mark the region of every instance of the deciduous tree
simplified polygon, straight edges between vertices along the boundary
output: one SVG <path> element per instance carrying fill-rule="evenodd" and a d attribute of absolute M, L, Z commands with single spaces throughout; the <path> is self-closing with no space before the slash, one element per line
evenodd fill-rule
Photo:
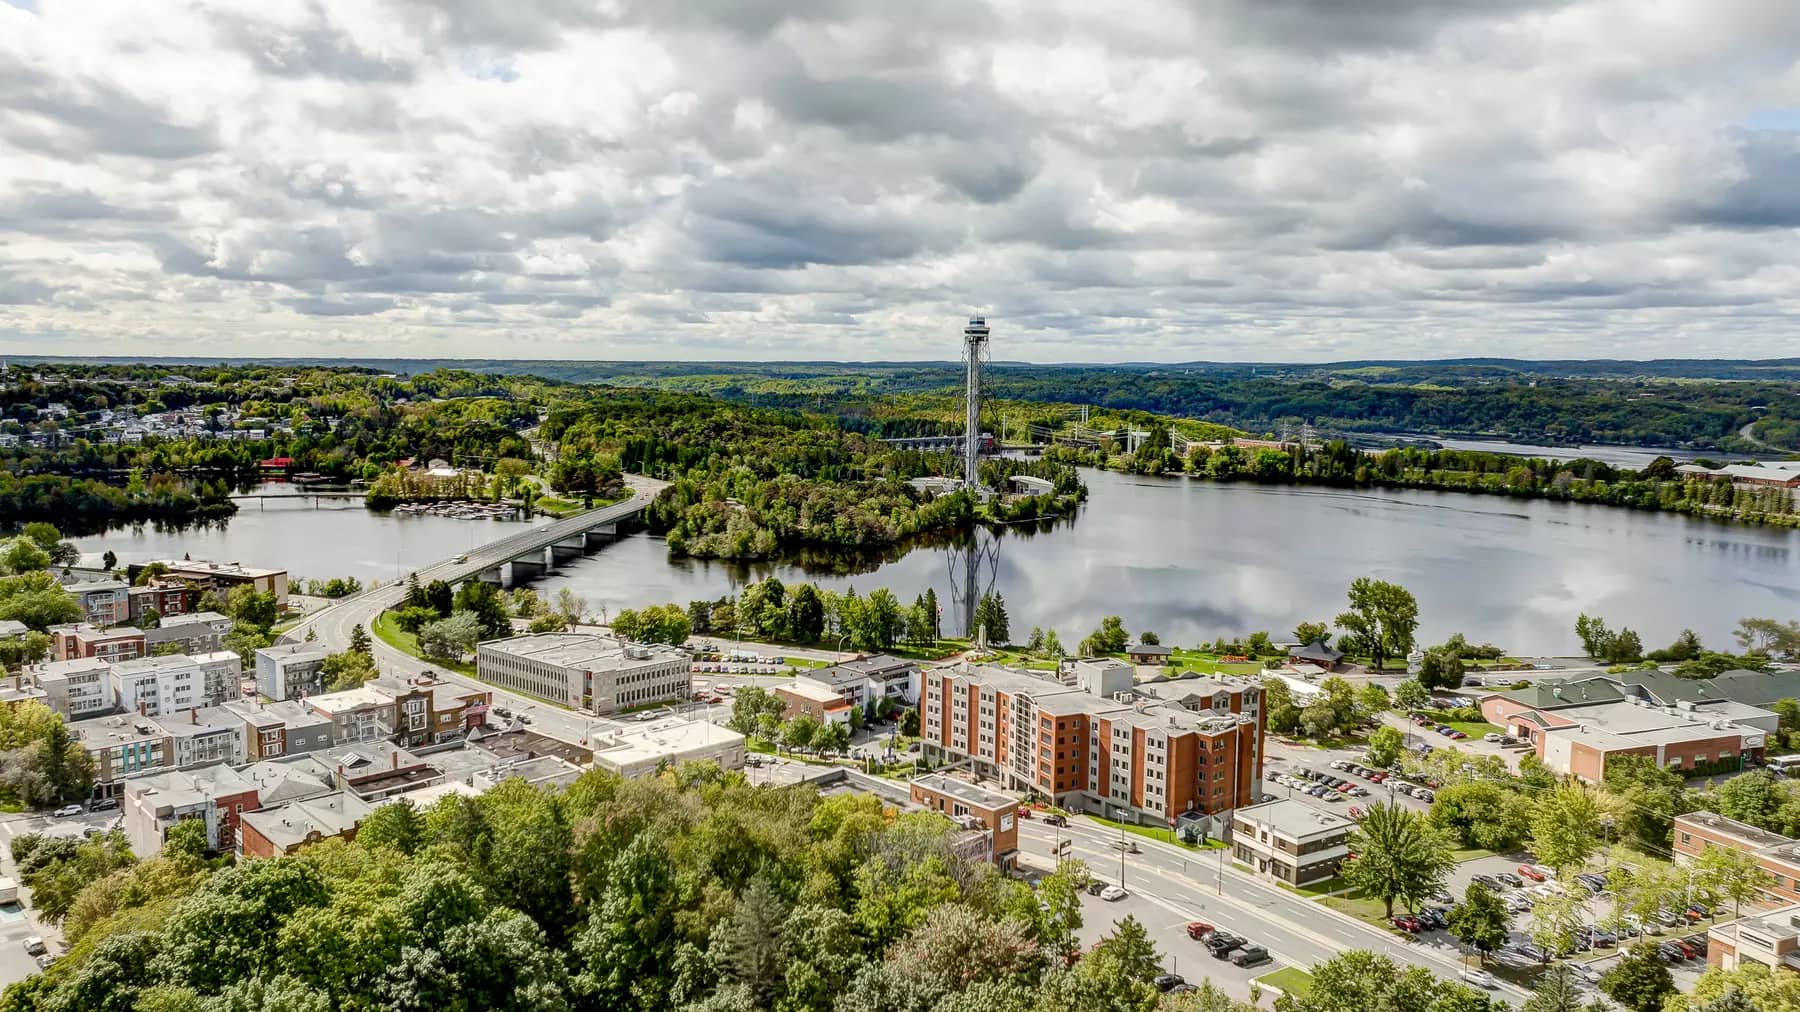
<path fill-rule="evenodd" d="M 1378 671 L 1386 658 L 1405 656 L 1412 648 L 1418 621 L 1417 601 L 1412 594 L 1399 585 L 1362 576 L 1353 581 L 1348 592 L 1349 608 L 1335 619 L 1335 623 L 1365 652 L 1370 655 Z"/>
<path fill-rule="evenodd" d="M 1672 975 L 1653 944 L 1641 943 L 1631 947 L 1612 968 L 1602 975 L 1599 985 L 1602 990 L 1630 1012 L 1658 1012 L 1665 997 L 1675 990 Z"/>
<path fill-rule="evenodd" d="M 1341 874 L 1346 884 L 1382 901 L 1387 915 L 1391 916 L 1397 901 L 1411 910 L 1439 888 L 1454 862 L 1451 842 L 1429 824 L 1423 815 L 1387 802 L 1371 805 L 1351 833 L 1350 849 L 1357 855 L 1344 863 Z"/>

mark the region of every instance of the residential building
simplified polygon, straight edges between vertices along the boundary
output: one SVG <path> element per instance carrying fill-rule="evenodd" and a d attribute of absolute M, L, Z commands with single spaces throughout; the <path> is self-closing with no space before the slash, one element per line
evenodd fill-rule
<path fill-rule="evenodd" d="M 299 767 L 292 763 L 275 761 L 251 762 L 238 768 L 237 772 L 255 783 L 261 808 L 319 797 L 333 793 L 335 789 L 328 778 L 321 777 L 311 770 Z"/>
<path fill-rule="evenodd" d="M 440 769 L 407 751 L 385 742 L 362 742 L 286 759 L 313 775 L 327 777 L 335 788 L 352 792 L 364 800 L 372 802 L 442 782 L 446 778 Z"/>
<path fill-rule="evenodd" d="M 745 766 L 746 740 L 742 734 L 706 721 L 672 717 L 626 727 L 594 737 L 593 764 L 629 779 L 652 775 L 660 769 L 694 761 L 712 761 L 727 770 L 741 769 Z"/>
<path fill-rule="evenodd" d="M 199 560 L 163 560 L 160 564 L 166 568 L 165 576 L 170 579 L 193 583 L 203 591 L 210 590 L 223 599 L 233 589 L 239 586 L 248 586 L 258 592 L 273 593 L 278 607 L 285 608 L 288 597 L 288 575 L 282 570 L 249 567 L 233 562 L 221 563 Z M 146 564 L 134 564 L 128 567 L 128 573 L 134 581 Z"/>
<path fill-rule="evenodd" d="M 784 702 L 783 720 L 788 720 L 803 713 L 809 715 L 822 724 L 829 723 L 850 724 L 851 712 L 858 708 L 846 700 L 837 688 L 810 680 L 797 679 L 793 682 L 773 687 L 773 694 Z"/>
<path fill-rule="evenodd" d="M 1142 643 L 1128 646 L 1126 650 L 1127 659 L 1133 664 L 1144 665 L 1166 665 L 1171 659 L 1173 652 L 1171 648 L 1159 645 Z"/>
<path fill-rule="evenodd" d="M 965 830 L 978 831 L 981 838 L 977 853 L 964 855 L 990 861 L 1003 867 L 1012 865 L 1018 857 L 1017 800 L 944 775 L 931 775 L 913 779 L 908 788 L 913 803 L 953 818 Z"/>
<path fill-rule="evenodd" d="M 33 702 L 48 706 L 50 702 L 48 692 L 34 683 L 27 683 L 24 675 L 19 673 L 6 680 L 0 680 L 0 708 L 10 708 L 24 703 Z"/>
<path fill-rule="evenodd" d="M 1283 799 L 1238 808 L 1233 814 L 1231 844 L 1235 861 L 1294 886 L 1313 884 L 1334 877 L 1348 852 L 1348 837 L 1354 824 L 1350 819 L 1295 801 Z"/>
<path fill-rule="evenodd" d="M 128 617 L 124 620 L 134 625 L 140 625 L 147 614 L 153 611 L 165 621 L 171 617 L 190 612 L 199 595 L 186 582 L 157 577 L 151 579 L 146 585 L 130 587 L 128 593 Z"/>
<path fill-rule="evenodd" d="M 1698 811 L 1675 816 L 1673 827 L 1673 857 L 1678 864 L 1689 864 L 1709 847 L 1723 847 L 1751 855 L 1771 879 L 1764 891 L 1770 899 L 1800 904 L 1800 842 L 1711 812 Z"/>
<path fill-rule="evenodd" d="M 155 717 L 200 705 L 205 680 L 197 662 L 184 654 L 142 657 L 113 664 L 108 671 L 113 706 L 120 710 Z"/>
<path fill-rule="evenodd" d="M 441 744 L 461 740 L 470 729 L 484 722 L 491 699 L 491 692 L 424 677 L 401 679 L 384 676 L 366 683 L 365 687 L 390 697 L 393 706 L 394 734 L 401 745 L 409 747 Z"/>
<path fill-rule="evenodd" d="M 128 781 L 124 789 L 123 826 L 134 853 L 142 860 L 160 853 L 169 830 L 182 821 L 201 818 L 206 824 L 208 850 L 227 853 L 236 849 L 239 825 L 243 815 L 261 807 L 256 782 L 228 766 L 215 766 L 204 770 L 163 772 Z"/>
<path fill-rule="evenodd" d="M 73 624 L 51 626 L 48 631 L 51 637 L 51 657 L 58 661 L 82 658 L 97 658 L 112 662 L 124 661 L 144 656 L 146 652 L 144 632 L 130 627 L 103 629 L 88 623 Z"/>
<path fill-rule="evenodd" d="M 352 840 L 361 822 L 376 806 L 347 790 L 328 795 L 290 803 L 244 814 L 239 855 L 248 858 L 265 858 L 294 853 L 306 845 L 330 838 Z"/>
<path fill-rule="evenodd" d="M 86 622 L 102 628 L 126 623 L 130 619 L 129 596 L 129 585 L 113 580 L 71 583 L 65 588 L 83 608 L 86 614 Z"/>
<path fill-rule="evenodd" d="M 154 724 L 162 729 L 169 744 L 169 763 L 177 769 L 186 770 L 215 764 L 240 765 L 247 761 L 246 728 L 241 716 L 224 707 L 191 708 L 151 719 Z"/>
<path fill-rule="evenodd" d="M 146 653 L 156 653 L 159 646 L 167 649 L 171 643 L 182 653 L 195 654 L 216 652 L 222 649 L 224 637 L 233 627 L 232 619 L 216 612 L 207 611 L 166 617 L 157 628 L 144 630 Z"/>
<path fill-rule="evenodd" d="M 94 796 L 98 798 L 117 797 L 122 780 L 147 772 L 172 768 L 172 747 L 165 732 L 148 718 L 133 713 L 129 715 L 113 715 L 74 721 L 66 725 L 69 731 L 94 760 L 95 776 Z"/>
<path fill-rule="evenodd" d="M 887 655 L 874 655 L 797 673 L 796 680 L 812 682 L 837 690 L 845 702 L 868 709 L 882 698 L 891 699 L 897 708 L 917 705 L 921 680 L 921 667 L 917 662 L 897 658 Z"/>
<path fill-rule="evenodd" d="M 234 651 L 216 650 L 190 655 L 200 669 L 202 680 L 201 697 L 206 705 L 217 705 L 242 699 L 243 666 L 241 657 Z"/>
<path fill-rule="evenodd" d="M 998 780 L 1006 789 L 1032 792 L 1068 809 L 1094 812 L 1127 821 L 1170 827 L 1185 817 L 1212 816 L 1254 802 L 1261 773 L 1263 719 L 1259 690 L 1235 685 L 1218 699 L 1241 709 L 1191 709 L 1137 692 L 1133 666 L 1114 660 L 1082 661 L 1066 664 L 1056 676 L 964 662 L 925 671 L 921 723 L 924 758 L 937 763 L 969 762 L 977 777 Z"/>
<path fill-rule="evenodd" d="M 657 703 L 687 701 L 692 691 L 691 665 L 687 654 L 670 646 L 633 644 L 604 636 L 576 633 L 559 633 L 519 636 L 480 644 L 477 650 L 478 677 L 501 687 L 600 715 Z"/>
<path fill-rule="evenodd" d="M 24 623 L 16 620 L 0 620 L 0 639 L 10 639 L 25 636 L 30 630 Z"/>
<path fill-rule="evenodd" d="M 1538 683 L 1528 688 L 1488 694 L 1480 702 L 1484 718 L 1534 745 L 1539 758 L 1553 771 L 1593 782 L 1603 781 L 1607 759 L 1623 755 L 1646 756 L 1661 766 L 1693 776 L 1738 771 L 1748 759 L 1761 759 L 1767 744 L 1766 726 L 1779 719 L 1772 712 L 1718 695 L 1711 698 L 1671 698 L 1663 705 L 1653 688 L 1624 676 Z M 1663 687 L 1669 693 L 1690 691 Z"/>
<path fill-rule="evenodd" d="M 1708 930 L 1706 958 L 1708 965 L 1731 971 L 1750 963 L 1760 964 L 1772 971 L 1800 972 L 1800 905 L 1791 905 L 1714 926 Z"/>
<path fill-rule="evenodd" d="M 331 720 L 333 745 L 384 740 L 396 731 L 394 697 L 366 684 L 353 689 L 307 697 L 300 702 L 306 708 Z"/>
<path fill-rule="evenodd" d="M 323 664 L 330 652 L 324 648 L 301 643 L 274 646 L 257 649 L 255 665 L 257 693 L 273 701 L 296 699 L 324 692 Z"/>
<path fill-rule="evenodd" d="M 99 658 L 88 657 L 68 660 L 50 661 L 32 669 L 29 676 L 32 682 L 45 692 L 45 703 L 69 721 L 79 721 L 104 714 L 115 708 L 110 676 L 111 664 Z"/>
<path fill-rule="evenodd" d="M 243 719 L 246 762 L 255 762 L 328 749 L 332 746 L 333 722 L 331 717 L 317 712 L 296 701 L 281 701 L 267 704 L 246 701 L 225 704 L 223 708 Z"/>

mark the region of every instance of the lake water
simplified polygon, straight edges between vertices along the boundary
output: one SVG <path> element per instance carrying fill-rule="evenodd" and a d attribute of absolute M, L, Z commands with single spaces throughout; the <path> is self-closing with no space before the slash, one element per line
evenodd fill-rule
<path fill-rule="evenodd" d="M 1648 645 L 1662 645 L 1689 626 L 1715 647 L 1729 647 L 1731 628 L 1740 616 L 1800 617 L 1800 533 L 1593 506 L 1420 491 L 1345 491 L 1136 477 L 1085 470 L 1091 498 L 1076 517 L 1040 534 L 1006 533 L 996 539 L 997 559 L 980 566 L 979 585 L 992 584 L 1007 600 L 1015 639 L 1035 625 L 1053 628 L 1070 648 L 1107 614 L 1122 615 L 1130 632 L 1153 629 L 1168 643 L 1189 643 L 1263 629 L 1284 637 L 1298 621 L 1332 619 L 1343 607 L 1345 587 L 1356 576 L 1370 575 L 1404 584 L 1420 601 L 1422 637 L 1433 643 L 1456 631 L 1527 654 L 1568 654 L 1579 650 L 1572 623 L 1581 610 L 1636 629 Z M 172 554 L 281 566 L 307 576 L 354 575 L 384 579 L 498 536 L 511 526 L 423 517 L 379 517 L 354 506 L 313 510 L 285 504 L 259 513 L 252 504 L 224 528 L 184 534 L 120 531 L 78 542 L 85 552 L 113 549 L 125 560 Z M 963 578 L 960 557 L 947 548 L 922 548 L 855 575 L 810 573 L 796 565 L 742 565 L 669 557 L 661 539 L 642 532 L 625 536 L 536 584 L 541 592 L 571 586 L 597 610 L 717 597 L 771 574 L 837 589 L 889 587 L 905 601 L 932 585 L 946 609 L 945 630 L 957 628 L 952 592 Z"/>
<path fill-rule="evenodd" d="M 1718 451 L 1698 451 L 1606 444 L 1583 444 L 1572 446 L 1554 446 L 1518 443 L 1503 440 L 1465 439 L 1418 435 L 1392 435 L 1388 438 L 1429 440 L 1451 450 L 1477 451 L 1525 457 L 1533 457 L 1568 461 L 1579 458 L 1599 461 L 1615 467 L 1642 469 L 1660 456 L 1667 456 L 1678 463 L 1703 458 L 1731 461 L 1753 458 L 1740 453 L 1725 453 Z"/>

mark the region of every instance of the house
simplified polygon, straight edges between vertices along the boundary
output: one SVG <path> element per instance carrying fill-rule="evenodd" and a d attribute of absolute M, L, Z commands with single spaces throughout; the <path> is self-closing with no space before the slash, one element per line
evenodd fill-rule
<path fill-rule="evenodd" d="M 822 725 L 829 722 L 848 725 L 855 706 L 844 699 L 842 693 L 831 686 L 810 680 L 797 679 L 792 682 L 774 687 L 773 694 L 784 702 L 782 720 L 789 720 L 803 713 L 810 715 Z"/>
<path fill-rule="evenodd" d="M 330 653 L 326 649 L 302 643 L 268 647 L 256 650 L 256 687 L 259 694 L 273 701 L 295 699 L 324 692 L 323 663 Z"/>
<path fill-rule="evenodd" d="M 1329 646 L 1321 640 L 1316 640 L 1310 643 L 1290 648 L 1289 653 L 1289 663 L 1315 665 L 1328 672 L 1337 670 L 1344 658 L 1344 653 Z"/>
<path fill-rule="evenodd" d="M 1131 663 L 1141 665 L 1163 665 L 1168 663 L 1173 653 L 1171 648 L 1159 645 L 1139 643 L 1128 647 L 1126 651 L 1127 657 Z"/>
<path fill-rule="evenodd" d="M 987 861 L 1006 869 L 1015 863 L 1018 856 L 1017 799 L 942 775 L 931 775 L 913 779 L 908 786 L 912 803 L 949 817 L 974 838 L 954 840 L 953 844 L 964 857 Z"/>
<path fill-rule="evenodd" d="M 351 792 L 342 791 L 326 796 L 295 802 L 244 814 L 239 852 L 244 858 L 264 858 L 293 853 L 307 845 L 331 838 L 353 840 L 360 823 L 377 806 Z"/>
<path fill-rule="evenodd" d="M 1232 847 L 1234 860 L 1296 887 L 1332 879 L 1349 853 L 1349 835 L 1354 823 L 1349 819 L 1296 801 L 1282 799 L 1238 808 L 1232 815 Z"/>
<path fill-rule="evenodd" d="M 1048 495 L 1054 493 L 1054 483 L 1046 479 L 1025 475 L 1013 475 L 1008 479 L 1009 487 L 1014 493 L 1022 495 Z"/>
<path fill-rule="evenodd" d="M 236 849 L 241 816 L 260 807 L 256 783 L 226 765 L 206 769 L 165 772 L 131 780 L 124 786 L 123 826 L 134 853 L 142 860 L 160 853 L 169 830 L 184 820 L 197 819 L 205 821 L 208 850 L 227 853 Z"/>
<path fill-rule="evenodd" d="M 104 629 L 85 622 L 49 627 L 52 659 L 60 661 L 81 658 L 96 658 L 116 662 L 142 657 L 146 653 L 144 632 L 130 626 Z"/>

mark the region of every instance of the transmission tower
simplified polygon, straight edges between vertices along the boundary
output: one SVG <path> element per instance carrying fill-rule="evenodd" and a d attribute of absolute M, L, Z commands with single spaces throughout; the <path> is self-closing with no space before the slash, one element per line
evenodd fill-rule
<path fill-rule="evenodd" d="M 980 489 L 979 461 L 980 447 L 980 418 L 982 373 L 989 356 L 989 329 L 983 316 L 973 316 L 963 331 L 963 363 L 965 371 L 964 405 L 965 409 L 965 431 L 963 451 L 963 477 L 965 486 L 974 492 Z"/>

